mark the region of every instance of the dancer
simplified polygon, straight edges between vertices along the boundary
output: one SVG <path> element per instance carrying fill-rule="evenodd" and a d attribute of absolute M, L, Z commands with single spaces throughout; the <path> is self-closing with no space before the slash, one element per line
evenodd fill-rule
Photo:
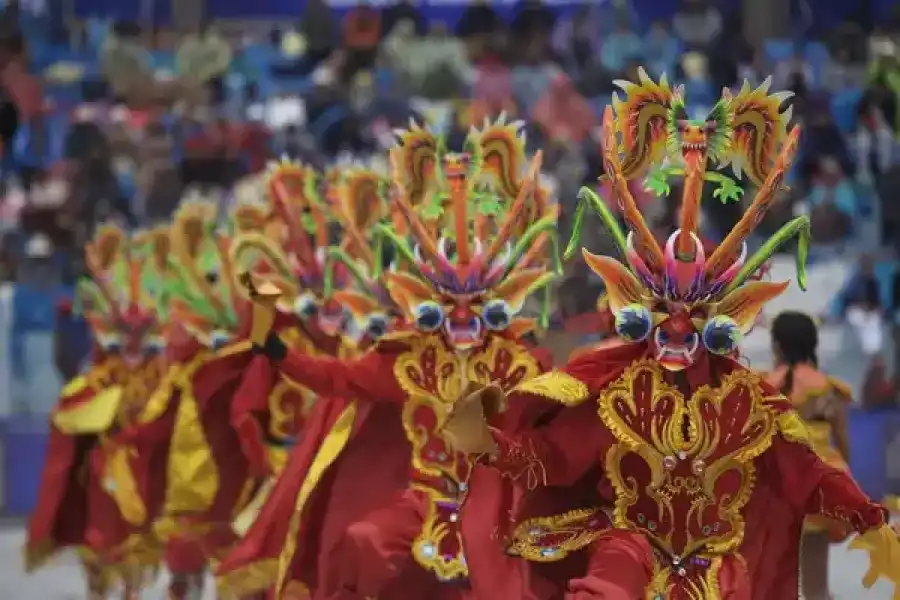
<path fill-rule="evenodd" d="M 345 319 L 339 330 L 344 340 L 341 352 L 331 354 L 339 358 L 347 358 L 368 348 L 402 322 L 401 312 L 385 289 L 384 272 L 402 268 L 398 260 L 382 261 L 386 254 L 375 239 L 375 231 L 390 212 L 386 195 L 385 179 L 373 170 L 355 167 L 346 170 L 340 178 L 332 178 L 329 187 L 328 217 L 340 230 L 340 244 L 316 249 L 318 277 L 292 277 L 282 268 L 274 269 L 278 278 L 272 278 L 270 269 L 265 269 L 262 278 L 288 292 L 281 297 L 275 326 L 283 340 L 287 336 L 279 330 L 278 321 L 284 321 L 287 308 L 298 305 L 333 306 L 331 312 Z M 276 583 L 277 575 L 277 559 L 282 550 L 295 501 L 304 480 L 305 465 L 302 452 L 292 452 L 284 472 L 276 484 L 270 497 L 255 520 L 249 535 L 218 569 L 218 583 L 223 592 L 247 594 L 267 589 Z M 262 437 L 263 412 L 266 394 L 259 391 L 274 385 L 269 402 L 285 382 L 294 388 L 307 390 L 307 398 L 291 397 L 280 399 L 286 409 L 302 410 L 304 423 L 317 420 L 318 403 L 327 402 L 283 375 L 273 381 L 269 377 L 271 370 L 266 357 L 260 357 L 248 369 L 242 389 L 238 393 L 243 412 L 234 416 L 236 420 L 251 419 L 251 424 L 240 423 L 245 445 L 252 446 Z M 254 237 L 248 245 L 241 237 L 236 242 L 236 248 L 261 247 L 261 240 Z M 294 350 L 308 355 L 327 356 L 328 352 L 295 346 Z M 301 313 L 302 319 L 315 321 L 320 312 Z M 306 244 L 306 232 L 298 232 Z M 305 304 L 296 300 L 301 297 L 309 299 Z M 348 343 L 351 336 L 357 340 L 355 345 Z M 288 263 L 277 258 L 275 264 Z"/>
<path fill-rule="evenodd" d="M 142 512 L 153 525 L 153 531 L 165 545 L 165 564 L 171 575 L 168 597 L 176 600 L 202 593 L 205 565 L 223 554 L 238 539 L 230 524 L 237 513 L 250 502 L 264 479 L 253 473 L 241 451 L 240 441 L 230 422 L 230 402 L 251 357 L 249 342 L 241 342 L 243 300 L 235 285 L 229 253 L 230 236 L 216 230 L 216 206 L 202 203 L 185 203 L 176 214 L 170 232 L 169 275 L 163 289 L 171 305 L 171 319 L 166 350 L 169 366 L 167 373 L 137 419 L 137 424 L 119 436 L 121 450 L 135 455 L 129 475 L 142 483 L 137 492 L 126 497 L 117 496 L 120 506 L 130 506 Z M 114 479 L 116 490 L 121 487 L 119 478 Z"/>
<path fill-rule="evenodd" d="M 545 263 L 557 218 L 536 187 L 540 158 L 536 156 L 524 181 L 516 175 L 523 164 L 523 143 L 514 124 L 501 123 L 469 134 L 465 155 L 445 152 L 439 139 L 418 127 L 403 133 L 391 156 L 396 190 L 393 200 L 405 219 L 416 249 L 389 226 L 380 227 L 410 269 L 384 273 L 387 290 L 411 326 L 386 336 L 360 358 L 350 361 L 316 358 L 288 351 L 278 337 L 269 333 L 280 291 L 262 284 L 252 291 L 256 301 L 252 339 L 276 369 L 330 400 L 318 404 L 297 453 L 299 491 L 286 502 L 277 503 L 278 489 L 260 515 L 260 522 L 288 522 L 278 533 L 285 546 L 276 561 L 278 575 L 274 590 L 276 598 L 291 598 L 311 592 L 315 598 L 332 599 L 458 597 L 468 594 L 468 566 L 460 530 L 459 510 L 466 493 L 471 461 L 449 449 L 440 432 L 447 409 L 463 395 L 477 394 L 494 381 L 505 390 L 538 374 L 540 366 L 518 339 L 536 323 L 518 315 L 526 298 L 553 278 Z M 482 175 L 500 175 L 516 190 L 515 202 L 502 203 L 503 196 L 474 189 Z M 258 532 L 255 525 L 235 554 L 222 564 L 225 572 L 244 562 L 243 548 L 274 532 Z M 266 514 L 280 504 L 288 506 L 288 515 Z"/>
<path fill-rule="evenodd" d="M 614 487 L 613 530 L 606 528 L 605 512 L 589 508 L 522 522 L 509 549 L 532 561 L 556 561 L 579 551 L 587 552 L 585 571 L 558 586 L 571 600 L 653 598 L 675 600 L 714 598 L 777 600 L 796 598 L 801 515 L 822 515 L 842 522 L 859 534 L 855 546 L 869 549 L 873 565 L 864 583 L 870 586 L 877 577 L 900 580 L 900 543 L 886 522 L 885 510 L 864 495 L 847 472 L 827 465 L 811 449 L 805 427 L 785 397 L 735 360 L 741 334 L 750 328 L 764 303 L 782 292 L 788 284 L 747 280 L 781 244 L 798 233 L 800 259 L 805 255 L 809 223 L 804 216 L 789 222 L 753 256 L 745 257 L 744 243 L 774 198 L 798 145 L 799 129 L 787 133 L 779 95 L 767 96 L 765 87 L 724 94 L 705 123 L 693 124 L 680 113 L 681 91 L 642 77 L 641 85 L 626 84 L 627 98 L 617 103 L 622 145 L 618 143 L 612 108 L 606 110 L 603 123 L 605 169 L 630 232 L 626 237 L 605 205 L 593 199 L 628 264 L 583 251 L 585 260 L 605 281 L 620 343 L 581 355 L 566 366 L 518 386 L 518 393 L 553 399 L 567 406 L 554 420 L 514 436 L 488 427 L 480 398 L 459 402 L 443 430 L 457 449 L 481 456 L 500 472 L 525 483 L 566 488 L 590 471 L 601 471 Z M 622 166 L 639 159 L 662 160 L 665 143 L 680 151 L 686 174 L 680 226 L 662 247 L 655 241 L 629 193 Z M 704 172 L 708 158 L 741 164 L 760 189 L 740 221 L 710 256 L 704 254 L 695 229 Z M 799 284 L 806 281 L 800 260 Z"/>
<path fill-rule="evenodd" d="M 846 384 L 826 375 L 818 370 L 817 354 L 818 336 L 816 325 L 812 318 L 803 313 L 787 311 L 779 314 L 771 324 L 772 347 L 775 360 L 775 369 L 766 376 L 766 381 L 788 398 L 806 423 L 811 445 L 821 460 L 835 468 L 848 470 L 849 444 L 846 407 L 852 401 L 850 390 Z M 801 548 L 801 589 L 806 600 L 828 600 L 828 559 L 830 543 L 842 542 L 853 532 L 845 523 L 821 518 L 811 517 L 806 520 Z"/>
<path fill-rule="evenodd" d="M 372 269 L 373 259 L 368 233 L 387 213 L 387 202 L 383 192 L 384 178 L 372 170 L 359 167 L 347 170 L 342 177 L 333 177 L 328 185 L 328 202 L 319 197 L 316 172 L 311 168 L 297 163 L 281 162 L 273 168 L 267 185 L 271 211 L 282 222 L 281 241 L 274 231 L 245 233 L 236 238 L 232 252 L 236 264 L 242 272 L 252 270 L 284 291 L 278 310 L 275 328 L 286 344 L 296 351 L 311 355 L 349 358 L 359 351 L 359 342 L 368 343 L 385 333 L 393 316 L 380 306 L 389 306 L 360 262 Z M 272 453 L 262 446 L 265 439 L 294 439 L 301 430 L 317 398 L 316 394 L 284 376 L 278 378 L 268 396 L 250 392 L 236 394 L 231 419 L 240 433 L 245 453 L 254 465 Z M 341 243 L 330 247 L 328 238 L 340 232 Z M 279 469 L 286 458 L 286 453 L 282 452 Z M 263 420 L 267 420 L 268 431 L 264 433 Z"/>
<path fill-rule="evenodd" d="M 84 250 L 89 277 L 78 282 L 74 306 L 68 307 L 88 320 L 95 342 L 90 368 L 65 386 L 52 416 L 49 444 L 37 506 L 29 521 L 25 553 L 26 570 L 32 572 L 62 548 L 73 547 L 80 549 L 87 579 L 89 599 L 105 599 L 120 578 L 126 599 L 138 599 L 145 571 L 156 563 L 155 544 L 140 531 L 145 515 L 127 510 L 120 511 L 110 495 L 105 464 L 116 453 L 116 433 L 132 425 L 164 372 L 164 327 L 166 312 L 160 294 L 167 244 L 166 231 L 158 230 L 131 238 L 115 225 L 101 225 Z M 136 483 L 127 478 L 120 493 L 134 490 Z"/>

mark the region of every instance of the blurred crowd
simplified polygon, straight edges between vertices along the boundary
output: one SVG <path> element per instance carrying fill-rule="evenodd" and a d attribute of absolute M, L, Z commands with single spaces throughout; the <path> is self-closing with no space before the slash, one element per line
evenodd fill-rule
<path fill-rule="evenodd" d="M 3 180 L 0 198 L 0 278 L 30 285 L 69 285 L 80 271 L 81 246 L 97 222 L 111 218 L 136 226 L 166 219 L 183 198 L 200 196 L 217 200 L 222 207 L 260 193 L 262 173 L 269 158 L 285 155 L 323 167 L 356 161 L 378 162 L 393 140 L 392 129 L 413 119 L 445 133 L 451 147 L 460 145 L 467 129 L 501 113 L 525 121 L 530 145 L 545 150 L 544 166 L 566 220 L 581 184 L 593 185 L 601 170 L 598 121 L 619 79 L 636 79 L 638 67 L 684 85 L 691 113 L 708 111 L 722 89 L 746 80 L 756 86 L 771 74 L 773 88 L 793 91 L 793 119 L 804 126 L 803 148 L 789 187 L 770 214 L 766 234 L 797 213 L 809 213 L 821 255 L 853 249 L 900 249 L 900 205 L 890 202 L 890 191 L 900 185 L 895 149 L 900 126 L 900 16 L 871 24 L 850 21 L 816 40 L 800 31 L 794 39 L 753 43 L 744 36 L 740 11 L 725 11 L 709 0 L 682 0 L 672 19 L 647 22 L 627 0 L 585 4 L 560 14 L 533 1 L 520 2 L 513 19 L 500 16 L 486 3 L 471 3 L 454 23 L 427 20 L 415 2 L 398 2 L 383 8 L 363 3 L 339 14 L 323 0 L 308 0 L 294 21 L 271 25 L 206 22 L 190 33 L 159 26 L 92 18 L 70 23 L 41 4 L 8 0 L 0 16 L 0 136 L 3 146 Z M 570 263 L 556 315 L 565 322 L 592 310 L 600 290 L 578 260 Z M 894 293 L 880 278 L 877 291 L 853 282 L 835 315 L 846 315 L 849 307 L 877 301 L 877 310 L 893 311 Z M 704 234 L 713 241 L 741 215 L 741 204 L 723 205 L 709 197 L 705 203 Z M 633 192 L 662 234 L 671 230 L 677 215 L 677 204 L 657 200 L 636 181 Z M 604 249 L 598 226 L 596 238 L 585 241 L 596 252 Z"/>

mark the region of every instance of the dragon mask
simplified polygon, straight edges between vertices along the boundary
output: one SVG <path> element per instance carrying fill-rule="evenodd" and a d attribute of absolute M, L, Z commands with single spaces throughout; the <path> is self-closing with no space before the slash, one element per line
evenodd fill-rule
<path fill-rule="evenodd" d="M 168 232 L 164 229 L 156 229 L 129 236 L 119 226 L 106 224 L 99 227 L 94 237 L 85 247 L 86 266 L 89 276 L 77 282 L 74 310 L 87 320 L 93 332 L 97 346 L 104 355 L 119 356 L 132 367 L 165 349 L 165 332 L 163 326 L 167 319 L 167 308 L 163 290 L 163 279 L 167 270 L 167 258 L 169 247 Z"/>
<path fill-rule="evenodd" d="M 546 195 L 538 183 L 541 155 L 534 156 L 523 179 L 521 172 L 525 170 L 524 142 L 517 123 L 507 123 L 502 119 L 479 130 L 471 129 L 461 153 L 448 152 L 439 137 L 413 124 L 409 130 L 398 132 L 399 143 L 391 150 L 392 200 L 402 219 L 380 226 L 378 239 L 389 240 L 410 269 L 385 274 L 386 288 L 409 322 L 421 331 L 441 333 L 450 347 L 464 350 L 481 345 L 489 333 L 523 334 L 534 326 L 533 320 L 519 317 L 526 299 L 535 291 L 546 287 L 559 269 L 555 248 L 556 207 L 547 206 Z"/>
<path fill-rule="evenodd" d="M 680 226 L 661 246 L 653 236 L 628 189 L 628 179 L 666 158 L 666 120 L 672 109 L 656 102 L 667 86 L 644 81 L 642 86 L 627 84 L 627 99 L 615 103 L 618 115 L 608 106 L 603 119 L 604 168 L 628 231 L 625 235 L 615 215 L 593 191 L 582 188 L 573 235 L 565 254 L 571 255 L 576 248 L 584 210 L 590 204 L 599 214 L 626 262 L 582 251 L 588 266 L 604 280 L 617 334 L 626 341 L 648 342 L 657 360 L 669 370 L 682 370 L 695 362 L 702 351 L 724 356 L 734 354 L 743 335 L 752 327 L 763 304 L 783 292 L 789 284 L 761 281 L 754 275 L 783 243 L 798 235 L 797 269 L 799 286 L 805 287 L 805 262 L 809 239 L 809 218 L 800 216 L 784 226 L 749 258 L 745 242 L 769 208 L 781 186 L 798 146 L 799 127 L 787 132 L 784 122 L 788 113 L 777 113 L 783 95 L 766 96 L 765 87 L 752 90 L 746 85 L 734 98 L 725 92 L 716 110 L 715 125 L 702 125 L 707 142 L 696 142 L 686 135 L 670 150 L 679 152 L 684 160 L 684 186 Z M 738 223 L 708 256 L 697 235 L 699 202 L 708 157 L 748 166 L 751 181 L 760 185 L 756 195 Z M 693 131 L 689 126 L 676 123 L 682 132 Z"/>

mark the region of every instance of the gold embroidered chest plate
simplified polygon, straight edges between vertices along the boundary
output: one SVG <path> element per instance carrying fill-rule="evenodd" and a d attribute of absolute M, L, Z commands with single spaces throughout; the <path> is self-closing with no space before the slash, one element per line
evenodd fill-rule
<path fill-rule="evenodd" d="M 736 549 L 743 539 L 744 527 L 742 511 L 753 490 L 755 475 L 754 459 L 767 449 L 777 428 L 777 413 L 766 401 L 757 375 L 747 370 L 737 370 L 724 377 L 719 387 L 701 386 L 688 401 L 676 388 L 664 382 L 661 366 L 652 361 L 640 361 L 631 366 L 599 399 L 599 415 L 618 441 L 609 450 L 605 463 L 606 472 L 617 492 L 613 518 L 615 527 L 640 530 L 646 533 L 657 548 L 675 558 L 687 557 L 699 552 L 727 553 Z"/>
<path fill-rule="evenodd" d="M 403 425 L 412 447 L 412 487 L 427 496 L 428 502 L 421 531 L 413 543 L 412 552 L 416 561 L 442 581 L 465 578 L 468 574 L 458 522 L 458 510 L 464 496 L 471 463 L 467 456 L 455 452 L 439 433 L 455 403 L 471 382 L 484 387 L 494 382 L 507 392 L 540 372 L 539 365 L 526 348 L 514 341 L 491 335 L 483 348 L 467 354 L 456 353 L 448 348 L 438 335 L 411 337 L 409 349 L 399 355 L 394 364 L 394 376 L 406 396 L 402 411 Z"/>

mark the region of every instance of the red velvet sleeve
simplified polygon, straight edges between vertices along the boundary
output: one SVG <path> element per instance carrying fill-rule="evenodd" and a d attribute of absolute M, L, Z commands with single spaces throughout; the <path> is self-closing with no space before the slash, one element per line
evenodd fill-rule
<path fill-rule="evenodd" d="M 515 480 L 525 476 L 531 489 L 538 485 L 563 486 L 575 484 L 592 466 L 601 464 L 602 457 L 612 441 L 611 435 L 598 420 L 595 403 L 587 401 L 575 407 L 565 408 L 552 420 L 544 426 L 515 435 L 509 435 L 492 427 L 491 432 L 498 449 L 489 457 L 489 464 Z"/>
<path fill-rule="evenodd" d="M 376 347 L 358 358 L 351 360 L 344 360 L 331 357 L 313 357 L 290 349 L 283 359 L 275 363 L 279 371 L 299 384 L 308 388 L 320 396 L 345 398 L 373 402 L 401 402 L 405 396 L 397 383 L 393 371 L 395 354 Z"/>
<path fill-rule="evenodd" d="M 788 441 L 777 435 L 769 451 L 776 461 L 779 480 L 778 489 L 795 508 L 807 515 L 818 515 L 848 524 L 859 533 L 886 524 L 886 512 L 883 507 L 869 499 L 858 486 L 848 472 L 831 467 L 825 463 L 809 448 L 803 444 Z"/>

